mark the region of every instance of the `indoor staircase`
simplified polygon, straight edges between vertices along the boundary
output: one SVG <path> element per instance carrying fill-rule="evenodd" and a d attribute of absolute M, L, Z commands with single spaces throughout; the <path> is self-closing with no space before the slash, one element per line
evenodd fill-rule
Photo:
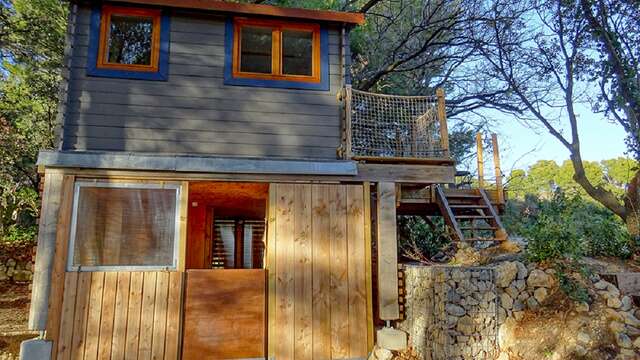
<path fill-rule="evenodd" d="M 451 229 L 455 240 L 462 241 L 502 241 L 507 239 L 507 234 L 502 224 L 495 208 L 490 201 L 484 189 L 445 189 L 438 184 L 435 188 L 435 194 L 436 202 L 447 224 Z"/>

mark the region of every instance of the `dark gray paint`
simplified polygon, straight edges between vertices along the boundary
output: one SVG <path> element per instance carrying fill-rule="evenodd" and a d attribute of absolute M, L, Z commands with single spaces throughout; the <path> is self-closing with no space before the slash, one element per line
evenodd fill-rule
<path fill-rule="evenodd" d="M 90 7 L 80 7 L 75 29 L 64 123 L 63 150 L 89 150 L 220 155 L 231 156 L 293 158 L 336 159 L 336 149 L 340 141 L 340 108 L 336 95 L 342 86 L 340 50 L 340 30 L 338 26 L 330 27 L 329 40 L 330 66 L 330 91 L 317 91 L 230 86 L 223 85 L 225 18 L 217 15 L 204 15 L 177 11 L 172 14 L 169 68 L 169 81 L 165 82 L 92 77 L 85 76 L 89 37 Z"/>

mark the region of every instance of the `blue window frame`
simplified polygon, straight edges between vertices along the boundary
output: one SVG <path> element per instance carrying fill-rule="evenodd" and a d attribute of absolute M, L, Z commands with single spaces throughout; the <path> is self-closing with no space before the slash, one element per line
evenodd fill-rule
<path fill-rule="evenodd" d="M 87 65 L 87 75 L 91 76 L 149 80 L 164 81 L 168 80 L 169 53 L 170 19 L 166 12 L 155 9 L 105 5 L 93 7 L 91 17 L 90 34 Z M 112 25 L 112 20 L 117 17 L 126 26 L 131 30 L 131 19 L 144 19 L 133 26 L 146 26 L 146 44 L 150 48 L 140 57 L 136 53 L 137 59 L 144 58 L 140 63 L 135 63 L 129 58 L 122 55 L 123 51 L 116 53 L 127 60 L 118 59 L 114 60 L 109 48 Z M 139 50 L 139 47 L 131 46 Z"/>
<path fill-rule="evenodd" d="M 228 18 L 225 27 L 225 53 L 224 84 L 229 85 L 276 88 L 312 90 L 329 90 L 330 86 L 329 79 L 329 60 L 328 31 L 324 25 L 302 24 L 279 22 L 267 20 L 254 20 L 242 18 L 238 19 Z M 239 71 L 240 55 L 239 44 L 241 40 L 235 37 L 241 36 L 241 27 L 246 23 L 250 24 L 257 23 L 257 26 L 272 27 L 275 35 L 279 29 L 285 29 L 289 26 L 294 28 L 319 26 L 319 40 L 315 46 L 319 46 L 317 58 L 319 63 L 315 65 L 319 68 L 317 76 L 309 76 L 307 80 L 302 76 L 295 76 L 283 75 L 281 69 L 279 73 L 269 74 L 243 73 Z M 272 54 L 279 54 L 280 38 L 275 43 Z M 274 55 L 272 73 L 274 68 L 281 68 L 275 55 Z"/>

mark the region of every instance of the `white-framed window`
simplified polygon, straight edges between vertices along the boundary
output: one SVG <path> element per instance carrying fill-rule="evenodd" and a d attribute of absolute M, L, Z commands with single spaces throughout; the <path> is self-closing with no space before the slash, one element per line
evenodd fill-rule
<path fill-rule="evenodd" d="M 180 230 L 180 185 L 173 183 L 130 183 L 87 181 L 77 181 L 75 186 L 67 267 L 69 271 L 99 271 L 118 270 L 123 271 L 146 270 L 171 270 L 177 268 Z"/>

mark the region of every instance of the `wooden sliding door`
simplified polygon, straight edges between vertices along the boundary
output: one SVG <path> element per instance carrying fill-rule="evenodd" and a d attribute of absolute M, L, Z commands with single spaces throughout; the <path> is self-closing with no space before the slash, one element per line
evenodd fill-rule
<path fill-rule="evenodd" d="M 267 247 L 268 287 L 268 350 L 269 358 L 282 359 L 350 359 L 366 358 L 371 340 L 370 315 L 370 249 L 367 234 L 369 230 L 368 201 L 362 185 L 271 184 L 269 195 L 268 236 Z"/>

